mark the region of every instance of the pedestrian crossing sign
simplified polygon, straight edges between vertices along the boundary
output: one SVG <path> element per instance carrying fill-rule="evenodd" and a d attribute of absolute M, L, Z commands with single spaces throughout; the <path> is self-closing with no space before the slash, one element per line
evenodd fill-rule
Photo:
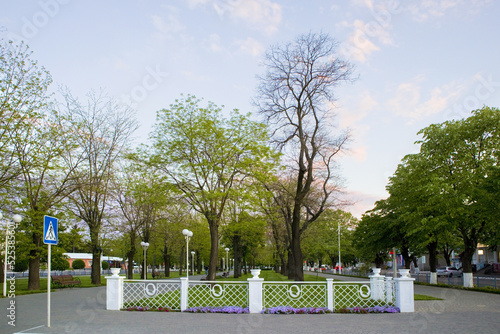
<path fill-rule="evenodd" d="M 53 217 L 45 216 L 44 217 L 44 231 L 43 235 L 44 243 L 46 244 L 57 245 L 58 241 L 58 219 Z"/>

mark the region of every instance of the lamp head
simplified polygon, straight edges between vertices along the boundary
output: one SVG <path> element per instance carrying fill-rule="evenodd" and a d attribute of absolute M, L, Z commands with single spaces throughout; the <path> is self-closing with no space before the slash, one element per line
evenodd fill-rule
<path fill-rule="evenodd" d="M 189 230 L 185 229 L 184 230 L 183 228 L 182 233 L 184 236 L 188 236 L 189 232 Z"/>
<path fill-rule="evenodd" d="M 22 221 L 22 217 L 18 214 L 15 214 L 13 217 L 13 221 L 16 223 L 20 223 Z"/>
<path fill-rule="evenodd" d="M 194 257 L 195 254 L 195 251 L 191 251 L 191 253 Z"/>
<path fill-rule="evenodd" d="M 226 247 L 225 250 L 227 253 L 229 250 L 229 248 Z"/>
<path fill-rule="evenodd" d="M 0 219 L 4 218 L 3 217 L 2 213 L 0 211 Z"/>

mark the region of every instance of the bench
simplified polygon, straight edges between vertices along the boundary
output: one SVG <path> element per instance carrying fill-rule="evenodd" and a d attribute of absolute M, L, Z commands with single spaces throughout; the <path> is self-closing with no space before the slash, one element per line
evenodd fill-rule
<path fill-rule="evenodd" d="M 153 271 L 152 274 L 153 279 L 159 278 L 157 279 L 165 278 L 165 276 L 164 272 L 157 271 Z"/>
<path fill-rule="evenodd" d="M 228 278 L 229 276 L 229 272 L 225 272 L 222 274 L 222 278 Z"/>
<path fill-rule="evenodd" d="M 66 286 L 72 287 L 76 285 L 81 285 L 81 283 L 80 279 L 75 277 L 75 278 L 71 275 L 51 275 L 52 284 L 55 286 L 60 288 Z"/>

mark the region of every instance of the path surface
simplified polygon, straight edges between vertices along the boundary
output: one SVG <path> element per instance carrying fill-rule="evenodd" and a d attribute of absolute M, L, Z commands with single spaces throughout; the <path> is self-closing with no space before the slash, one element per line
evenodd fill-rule
<path fill-rule="evenodd" d="M 105 310 L 105 287 L 93 288 L 67 288 L 51 293 L 52 304 L 51 328 L 47 328 L 46 294 L 16 296 L 16 327 L 8 326 L 7 309 L 10 299 L 0 299 L 0 333 L 109 333 L 149 333 L 204 333 L 254 333 L 258 334 L 279 333 L 296 334 L 301 333 L 500 333 L 500 295 L 416 285 L 415 293 L 443 298 L 443 301 L 415 301 L 416 312 L 403 314 L 335 314 L 317 315 L 207 314 L 111 311 Z M 326 275 L 337 279 L 361 281 L 363 279 Z"/>

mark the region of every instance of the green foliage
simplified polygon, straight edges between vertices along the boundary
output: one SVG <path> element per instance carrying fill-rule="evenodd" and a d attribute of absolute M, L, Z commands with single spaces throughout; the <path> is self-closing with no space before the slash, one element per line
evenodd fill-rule
<path fill-rule="evenodd" d="M 105 270 L 109 269 L 110 268 L 110 264 L 106 261 L 102 261 L 102 269 Z"/>
<path fill-rule="evenodd" d="M 24 256 L 25 257 L 22 257 L 16 258 L 15 264 L 13 270 L 15 272 L 23 272 L 27 270 L 28 268 L 28 258 Z"/>
<path fill-rule="evenodd" d="M 72 268 L 76 270 L 79 269 L 84 269 L 85 267 L 85 263 L 84 261 L 80 259 L 77 259 L 72 262 Z"/>
<path fill-rule="evenodd" d="M 52 258 L 51 263 L 51 270 L 59 271 L 63 271 L 69 269 L 69 263 L 67 259 L 61 256 L 60 257 L 56 257 Z"/>

